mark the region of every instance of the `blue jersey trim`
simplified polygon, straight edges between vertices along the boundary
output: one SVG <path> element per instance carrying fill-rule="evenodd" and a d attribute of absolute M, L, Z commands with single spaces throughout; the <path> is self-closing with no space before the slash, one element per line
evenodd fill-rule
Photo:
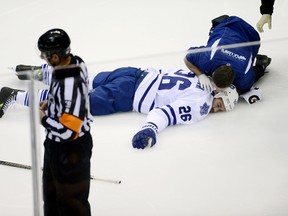
<path fill-rule="evenodd" d="M 159 76 L 157 76 L 150 84 L 144 93 L 142 97 L 139 102 L 138 106 L 138 110 L 136 111 L 141 112 L 141 108 L 144 100 L 150 90 L 156 81 L 158 80 Z"/>
<path fill-rule="evenodd" d="M 161 108 L 161 109 L 167 117 L 168 122 L 168 126 L 172 125 L 171 124 L 171 119 L 168 113 L 165 109 Z"/>
<path fill-rule="evenodd" d="M 172 116 L 173 116 L 174 122 L 173 120 L 173 125 L 176 125 L 177 124 L 177 120 L 176 115 L 173 108 L 169 105 L 166 106 L 168 107 L 170 111 Z"/>

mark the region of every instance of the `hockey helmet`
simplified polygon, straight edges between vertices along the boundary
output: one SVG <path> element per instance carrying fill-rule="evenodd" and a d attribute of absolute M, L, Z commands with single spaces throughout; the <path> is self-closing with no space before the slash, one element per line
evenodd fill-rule
<path fill-rule="evenodd" d="M 68 35 L 64 30 L 55 28 L 56 29 L 53 29 L 49 30 L 39 37 L 38 42 L 38 48 L 41 52 L 43 54 L 47 57 L 51 57 L 51 55 L 55 53 L 61 57 L 63 57 L 67 56 L 70 52 L 70 39 Z"/>
<path fill-rule="evenodd" d="M 233 110 L 238 101 L 239 96 L 235 86 L 233 85 L 231 85 L 223 91 L 220 92 L 215 95 L 215 98 L 222 98 L 226 111 L 230 111 Z"/>

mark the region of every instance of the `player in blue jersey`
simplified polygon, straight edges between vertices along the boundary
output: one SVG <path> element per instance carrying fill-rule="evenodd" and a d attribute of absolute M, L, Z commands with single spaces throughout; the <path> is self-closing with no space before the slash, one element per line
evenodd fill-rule
<path fill-rule="evenodd" d="M 93 116 L 112 114 L 110 113 L 134 111 L 147 114 L 147 118 L 140 131 L 133 137 L 132 144 L 134 148 L 143 149 L 150 143 L 152 147 L 156 142 L 156 138 L 157 134 L 168 126 L 180 124 L 190 124 L 195 123 L 203 119 L 211 112 L 225 111 L 229 111 L 233 109 L 238 100 L 238 95 L 234 86 L 232 86 L 221 92 L 213 91 L 209 92 L 201 88 L 198 78 L 194 73 L 187 70 L 175 69 L 169 69 L 165 70 L 153 68 L 142 69 L 131 67 L 123 67 L 110 72 L 101 72 L 90 78 L 91 90 L 89 94 L 91 107 L 90 110 Z M 28 105 L 29 99 L 29 95 L 27 91 L 19 91 L 3 87 L 0 93 L 0 102 L 7 97 L 9 91 L 17 92 L 14 100 L 26 105 Z M 49 67 L 43 67 L 44 70 L 42 82 L 49 83 L 49 72 L 47 76 L 45 71 L 49 71 Z M 39 90 L 39 99 L 43 101 L 46 94 L 48 90 Z"/>
<path fill-rule="evenodd" d="M 195 47 L 191 47 L 185 57 L 185 65 L 198 76 L 202 87 L 210 91 L 213 87 L 210 77 L 212 78 L 214 84 L 220 89 L 224 89 L 232 83 L 236 86 L 237 90 L 240 95 L 249 92 L 254 84 L 259 78 L 263 76 L 267 66 L 271 63 L 271 59 L 263 55 L 257 55 L 260 45 L 260 38 L 258 32 L 250 25 L 239 17 L 223 15 L 211 21 L 213 25 L 210 31 L 210 35 L 206 46 Z M 224 45 L 247 43 L 253 43 L 249 46 L 240 46 L 233 48 L 218 48 Z M 206 48 L 206 51 L 200 52 L 199 48 Z M 257 59 L 255 66 L 254 64 L 255 58 Z"/>

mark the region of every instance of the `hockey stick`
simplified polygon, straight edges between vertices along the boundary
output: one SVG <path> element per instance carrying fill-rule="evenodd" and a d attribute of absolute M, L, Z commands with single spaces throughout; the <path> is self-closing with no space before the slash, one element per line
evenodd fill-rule
<path fill-rule="evenodd" d="M 32 166 L 22 164 L 6 161 L 4 161 L 0 160 L 0 165 L 8 166 L 18 168 L 31 170 L 32 168 Z M 117 184 L 121 184 L 121 180 L 115 180 L 99 178 L 92 176 L 90 176 L 90 179 L 93 180 L 100 181 L 104 182 Z"/>
<path fill-rule="evenodd" d="M 5 161 L 0 160 L 0 165 L 2 165 L 14 167 L 18 168 L 31 170 L 32 168 L 31 166 L 22 164 L 15 163 L 11 162 Z"/>

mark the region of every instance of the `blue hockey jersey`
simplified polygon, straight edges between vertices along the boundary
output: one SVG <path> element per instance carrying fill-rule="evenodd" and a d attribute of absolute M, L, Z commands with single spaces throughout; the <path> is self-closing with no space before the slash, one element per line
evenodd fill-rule
<path fill-rule="evenodd" d="M 193 64 L 202 70 L 206 74 L 209 76 L 212 76 L 213 72 L 221 65 L 229 64 L 233 69 L 235 74 L 235 78 L 233 84 L 243 93 L 249 91 L 255 81 L 255 75 L 253 69 L 253 63 L 256 56 L 258 52 L 260 45 L 249 46 L 225 49 L 213 49 L 213 47 L 232 44 L 250 42 L 261 41 L 258 32 L 249 24 L 240 18 L 235 16 L 230 16 L 230 17 L 216 26 L 209 38 L 206 46 L 196 47 L 192 47 L 188 50 L 211 47 L 212 49 L 208 51 L 204 52 L 189 53 L 186 55 L 186 59 Z"/>

